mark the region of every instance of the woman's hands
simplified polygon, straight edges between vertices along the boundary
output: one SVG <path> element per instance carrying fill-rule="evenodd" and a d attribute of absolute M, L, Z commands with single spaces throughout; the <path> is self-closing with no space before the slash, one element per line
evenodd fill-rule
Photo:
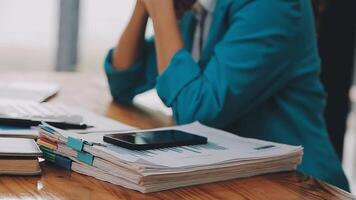
<path fill-rule="evenodd" d="M 159 71 L 162 72 L 169 63 L 172 57 L 178 50 L 183 48 L 183 43 L 179 31 L 177 17 L 181 16 L 185 11 L 189 10 L 196 0 L 137 0 L 134 12 L 129 23 L 119 41 L 113 55 L 112 62 L 114 67 L 120 70 L 123 70 L 128 68 L 134 64 L 141 53 L 142 46 L 144 43 L 144 38 L 148 16 L 150 15 L 153 21 L 156 37 L 155 41 L 156 43 L 157 59 Z"/>
<path fill-rule="evenodd" d="M 180 18 L 184 13 L 192 8 L 196 1 L 197 0 L 138 0 L 140 1 L 145 5 L 148 12 L 153 14 L 154 10 L 167 8 L 169 7 L 170 8 L 173 6 L 174 9 L 176 14 L 177 18 Z"/>
<path fill-rule="evenodd" d="M 145 5 L 142 0 L 138 0 L 131 18 L 118 43 L 115 49 L 112 59 L 112 63 L 115 68 L 119 70 L 123 70 L 127 69 L 134 64 L 141 53 L 142 46 L 144 43 L 144 38 L 146 27 L 148 17 L 148 13 Z"/>
<path fill-rule="evenodd" d="M 186 11 L 191 10 L 196 1 L 197 0 L 174 0 L 174 5 L 176 13 L 176 15 L 179 19 Z"/>
<path fill-rule="evenodd" d="M 167 9 L 171 10 L 172 9 L 174 8 L 174 0 L 138 0 L 140 1 L 144 4 L 150 16 L 151 16 L 157 12 L 161 12 Z"/>
<path fill-rule="evenodd" d="M 168 65 L 175 53 L 184 47 L 184 45 L 180 34 L 174 0 L 138 0 L 142 1 L 145 6 L 147 11 L 153 22 L 154 29 L 155 33 L 155 42 L 157 58 L 158 69 L 159 73 L 162 73 Z M 180 1 L 185 1 L 183 0 L 177 0 Z"/>

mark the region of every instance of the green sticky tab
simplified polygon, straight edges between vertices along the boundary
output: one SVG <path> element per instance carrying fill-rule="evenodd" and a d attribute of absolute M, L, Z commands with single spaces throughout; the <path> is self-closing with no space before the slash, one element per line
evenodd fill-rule
<path fill-rule="evenodd" d="M 43 125 L 39 125 L 39 127 L 50 133 L 52 133 L 57 132 L 55 130 L 47 126 Z"/>
<path fill-rule="evenodd" d="M 48 148 L 43 146 L 40 146 L 41 152 L 42 150 L 44 154 L 46 152 L 50 153 L 54 153 L 54 150 Z"/>
<path fill-rule="evenodd" d="M 54 158 L 56 155 L 54 153 L 44 152 L 43 155 L 46 156 L 50 156 Z"/>
<path fill-rule="evenodd" d="M 92 154 L 84 152 L 78 152 L 77 155 L 77 159 L 89 165 L 92 165 L 94 157 Z"/>
<path fill-rule="evenodd" d="M 53 162 L 54 162 L 56 156 L 55 155 L 51 155 L 45 154 L 42 156 L 47 160 Z"/>
<path fill-rule="evenodd" d="M 84 144 L 84 143 L 81 139 L 77 139 L 72 137 L 68 137 L 66 145 L 69 147 L 78 151 L 82 151 Z"/>

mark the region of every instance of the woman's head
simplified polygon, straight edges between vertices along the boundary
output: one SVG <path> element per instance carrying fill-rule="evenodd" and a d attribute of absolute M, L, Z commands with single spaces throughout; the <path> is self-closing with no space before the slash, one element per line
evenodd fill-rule
<path fill-rule="evenodd" d="M 325 11 L 328 7 L 334 0 L 312 0 L 313 7 L 315 18 L 316 23 L 317 27 L 316 27 L 318 32 L 320 32 L 320 30 L 322 22 L 321 16 Z"/>
<path fill-rule="evenodd" d="M 174 0 L 174 4 L 177 16 L 179 17 L 183 15 L 184 13 L 192 8 L 196 1 L 197 0 Z"/>

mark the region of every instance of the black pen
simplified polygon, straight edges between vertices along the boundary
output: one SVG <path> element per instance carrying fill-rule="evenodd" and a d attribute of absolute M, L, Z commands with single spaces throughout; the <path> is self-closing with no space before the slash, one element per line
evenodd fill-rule
<path fill-rule="evenodd" d="M 22 128 L 29 128 L 35 126 L 37 126 L 44 122 L 57 128 L 64 129 L 85 129 L 93 127 L 94 126 L 88 126 L 87 124 L 83 123 L 78 123 L 78 124 L 49 119 L 34 119 L 20 118 L 16 118 L 0 117 L 0 125 L 6 126 L 10 126 Z"/>

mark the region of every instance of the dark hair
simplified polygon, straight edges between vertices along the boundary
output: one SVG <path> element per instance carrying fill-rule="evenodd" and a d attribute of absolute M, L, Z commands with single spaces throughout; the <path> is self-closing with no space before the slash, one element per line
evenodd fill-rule
<path fill-rule="evenodd" d="M 319 30 L 320 26 L 320 13 L 321 15 L 320 6 L 320 0 L 311 0 L 312 2 L 313 9 L 315 18 L 315 22 L 317 31 Z"/>
<path fill-rule="evenodd" d="M 312 2 L 314 13 L 316 24 L 316 28 L 319 33 L 321 22 L 322 24 L 321 19 L 322 21 L 321 17 L 322 13 L 326 10 L 329 5 L 333 0 L 311 0 Z"/>

